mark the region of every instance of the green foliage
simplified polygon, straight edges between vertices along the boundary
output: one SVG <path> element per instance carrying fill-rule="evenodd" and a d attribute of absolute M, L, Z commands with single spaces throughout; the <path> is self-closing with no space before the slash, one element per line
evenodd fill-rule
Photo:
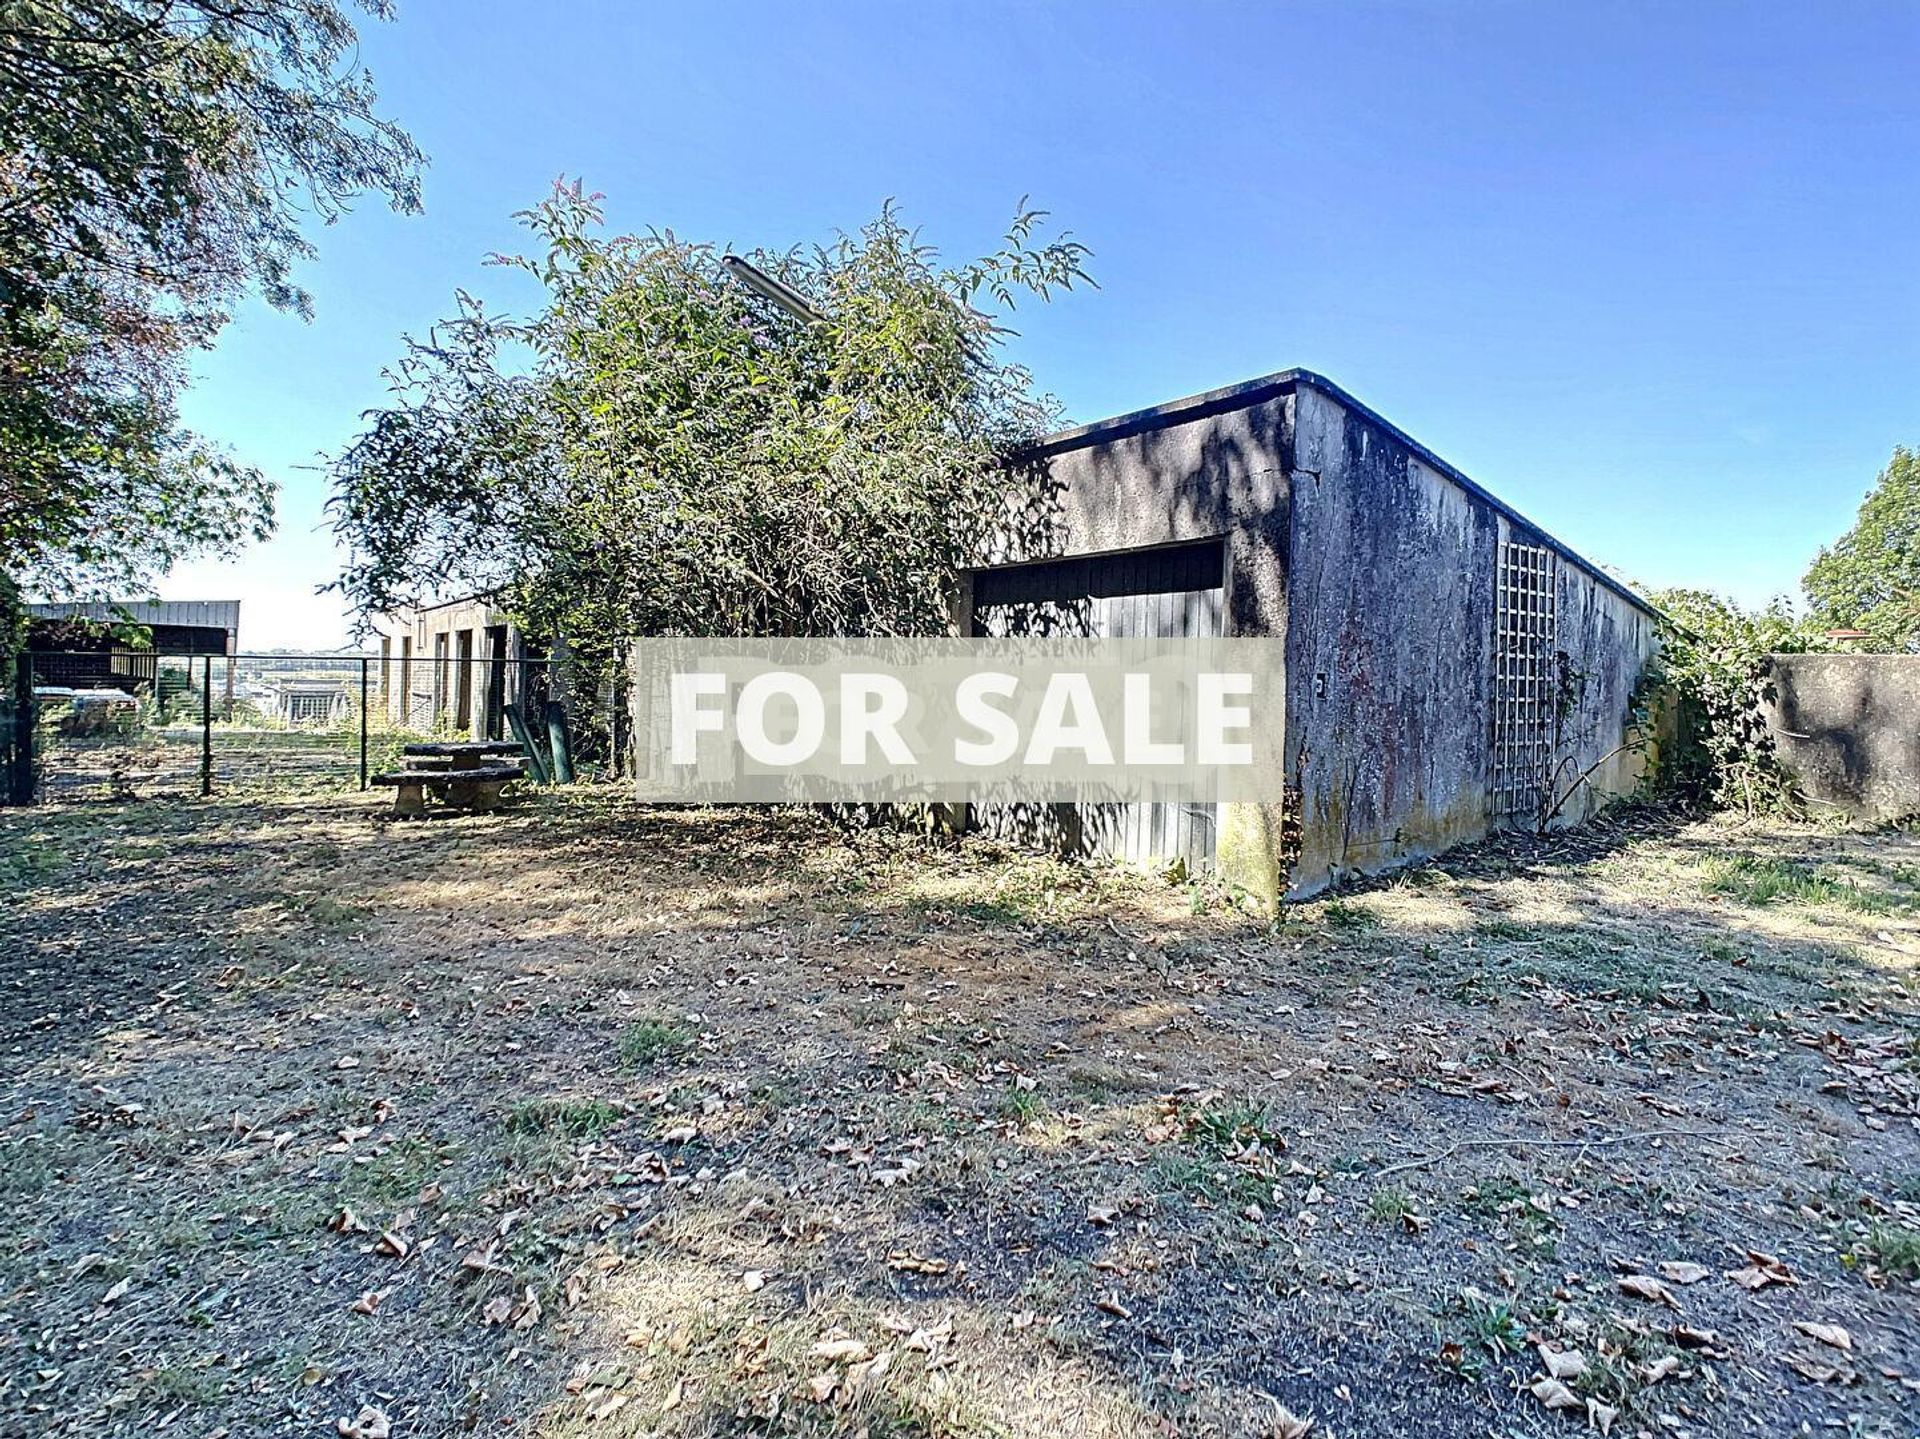
<path fill-rule="evenodd" d="M 1039 1095 L 1029 1088 L 1023 1088 L 1017 1083 L 1010 1083 L 1003 1092 L 998 1107 L 1001 1117 L 1021 1125 L 1029 1125 L 1038 1120 L 1045 1112 L 1046 1105 Z"/>
<path fill-rule="evenodd" d="M 175 404 L 191 352 L 212 342 L 239 296 L 254 289 L 275 305 L 305 314 L 310 303 L 290 272 L 313 252 L 300 227 L 315 215 L 327 223 L 362 191 L 385 193 L 400 210 L 418 209 L 418 153 L 403 132 L 373 114 L 373 82 L 356 60 L 356 31 L 336 0 L 263 0 L 241 7 L 201 0 L 20 0 L 0 17 L 0 564 L 16 581 L 50 592 L 138 591 L 179 558 L 266 535 L 272 524 L 271 483 L 179 428 Z M 384 19 L 387 0 L 362 0 L 362 8 Z"/>
<path fill-rule="evenodd" d="M 630 1067 L 642 1067 L 662 1058 L 680 1053 L 690 1046 L 694 1037 L 688 1029 L 677 1022 L 651 1019 L 628 1025 L 619 1038 L 619 1053 L 622 1063 Z"/>
<path fill-rule="evenodd" d="M 1866 888 L 1831 869 L 1800 862 L 1741 854 L 1711 857 L 1703 866 L 1702 888 L 1706 893 L 1726 895 L 1748 905 L 1761 906 L 1776 904 L 1828 905 L 1871 914 L 1897 913 L 1912 906 L 1899 894 Z"/>
<path fill-rule="evenodd" d="M 1189 1140 L 1203 1152 L 1221 1158 L 1232 1156 L 1251 1146 L 1276 1154 L 1286 1151 L 1286 1142 L 1274 1127 L 1273 1118 L 1266 1103 L 1250 1097 L 1223 1099 L 1194 1110 L 1189 1116 Z"/>
<path fill-rule="evenodd" d="M 1368 1212 L 1370 1217 L 1379 1222 L 1396 1222 L 1418 1211 L 1412 1193 L 1402 1186 L 1384 1186 L 1374 1190 L 1369 1200 Z"/>
<path fill-rule="evenodd" d="M 575 1138 L 597 1139 L 622 1118 L 625 1113 L 619 1106 L 597 1098 L 579 1099 L 531 1099 L 518 1102 L 509 1110 L 504 1122 L 505 1129 L 511 1134 L 539 1134 L 556 1133 Z"/>
<path fill-rule="evenodd" d="M 1920 654 L 1920 453 L 1899 446 L 1860 507 L 1854 527 L 1830 548 L 1823 548 L 1802 581 L 1821 626 L 1866 630 L 1875 649 Z"/>
<path fill-rule="evenodd" d="M 1888 1273 L 1909 1279 L 1920 1279 L 1920 1230 L 1885 1221 L 1875 1221 L 1857 1246 L 1856 1252 L 1862 1254 Z"/>
<path fill-rule="evenodd" d="M 1751 813 L 1793 811 L 1798 801 L 1779 764 L 1759 706 L 1767 683 L 1766 656 L 1812 649 L 1812 633 L 1781 599 L 1759 612 L 1744 611 L 1732 601 L 1703 590 L 1671 589 L 1653 592 L 1648 598 L 1665 613 L 1660 660 L 1649 680 L 1654 686 L 1669 685 L 1678 708 L 1676 741 L 1660 756 L 1660 784 L 1687 799 L 1740 807 Z"/>
<path fill-rule="evenodd" d="M 1032 242 L 1037 213 L 1019 214 L 1002 250 L 970 264 L 947 269 L 891 209 L 832 247 L 750 255 L 825 318 L 797 319 L 735 281 L 716 248 L 660 232 L 603 238 L 596 200 L 565 186 L 521 218 L 540 243 L 539 254 L 507 260 L 543 285 L 545 305 L 524 321 L 493 316 L 462 294 L 456 314 L 408 352 L 393 374 L 394 401 L 334 463 L 334 527 L 353 554 L 339 585 L 364 610 L 378 612 L 436 591 L 497 590 L 527 630 L 565 636 L 577 662 L 605 662 L 628 635 L 879 635 L 943 633 L 949 625 L 955 573 L 1008 518 L 1002 454 L 1052 424 L 1057 411 L 999 351 L 1006 332 L 976 301 L 1009 309 L 1018 295 L 1046 296 L 1083 279 L 1079 244 Z"/>

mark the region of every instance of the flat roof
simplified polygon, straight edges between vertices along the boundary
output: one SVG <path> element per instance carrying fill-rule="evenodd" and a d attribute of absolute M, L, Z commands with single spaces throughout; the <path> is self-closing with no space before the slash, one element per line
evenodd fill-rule
<path fill-rule="evenodd" d="M 237 630 L 240 600 L 221 601 L 116 601 L 31 603 L 26 608 L 33 617 L 51 619 L 78 619 L 106 623 L 128 621 L 144 625 L 174 625 L 224 629 L 230 632 Z"/>
<path fill-rule="evenodd" d="M 1621 581 L 1554 536 L 1371 408 L 1325 377 L 1302 367 L 1291 369 L 1056 432 L 1020 452 L 1023 457 L 1041 458 L 1254 406 L 1303 386 L 1315 389 L 1379 427 L 1426 464 L 1498 512 L 1540 536 L 1547 546 L 1649 615 L 1659 617 L 1661 611 Z"/>

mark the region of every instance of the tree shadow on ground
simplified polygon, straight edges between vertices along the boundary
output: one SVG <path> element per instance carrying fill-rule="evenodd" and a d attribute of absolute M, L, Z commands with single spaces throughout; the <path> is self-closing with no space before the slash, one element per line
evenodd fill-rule
<path fill-rule="evenodd" d="M 1635 1422 L 1684 1401 L 1703 1435 L 1826 1420 L 1825 1393 L 1780 1367 L 1793 1318 L 1838 1319 L 1887 1367 L 1920 1370 L 1897 1285 L 1874 1289 L 1851 1222 L 1897 1222 L 1901 1175 L 1920 1171 L 1887 1091 L 1842 1067 L 1906 1021 L 1883 916 L 1741 905 L 1703 894 L 1692 866 L 1730 841 L 1688 826 L 1560 838 L 1515 871 L 1497 848 L 1287 912 L 1277 923 L 1234 909 L 1223 892 L 967 845 L 939 850 L 890 835 L 841 836 L 808 814 L 689 813 L 553 799 L 501 815 L 401 826 L 358 804 L 32 816 L 18 829 L 66 856 L 8 891 L 55 1024 L 20 1034 L 8 1080 L 33 1111 L 6 1135 L 16 1200 L 6 1280 L 51 1331 L 84 1336 L 109 1284 L 127 1276 L 144 1298 L 111 1349 L 60 1350 L 0 1402 L 59 1432 L 140 1428 L 189 1397 L 209 1424 L 325 1423 L 379 1397 L 419 1431 L 535 1415 L 547 1433 L 838 1432 L 1259 1432 L 1283 1404 L 1338 1431 L 1450 1435 L 1540 1422 L 1527 1330 L 1594 1352 L 1604 1326 L 1627 1320 L 1653 1362 L 1674 1323 L 1615 1294 L 1617 1265 L 1679 1256 L 1730 1265 L 1743 1244 L 1781 1255 L 1803 1284 L 1752 1296 L 1718 1279 L 1681 1300 L 1739 1360 L 1622 1400 Z M 1892 1415 L 1901 1391 L 1864 1366 L 1847 1404 Z M 158 978 L 140 974 L 145 934 L 174 937 Z M 1825 839 L 1752 836 L 1772 854 Z M 101 970 L 60 959 L 100 948 Z"/>

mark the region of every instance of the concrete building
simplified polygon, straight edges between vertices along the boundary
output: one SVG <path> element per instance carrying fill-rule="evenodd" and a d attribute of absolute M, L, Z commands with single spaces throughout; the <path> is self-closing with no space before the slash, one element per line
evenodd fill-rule
<path fill-rule="evenodd" d="M 424 732 L 451 731 L 483 738 L 504 738 L 503 706 L 521 701 L 523 688 L 545 673 L 527 639 L 486 594 L 401 611 L 377 623 L 381 656 L 374 690 L 392 726 Z"/>
<path fill-rule="evenodd" d="M 1016 462 L 1035 504 L 992 563 L 969 574 L 962 619 L 972 634 L 1006 634 L 1058 628 L 1091 634 L 1269 636 L 1285 650 L 1286 802 L 1271 806 L 1115 806 L 1058 817 L 1070 847 L 1138 859 L 1185 857 L 1265 895 L 1306 895 L 1345 875 L 1382 871 L 1505 827 L 1576 821 L 1637 786 L 1643 761 L 1630 741 L 1638 684 L 1656 645 L 1655 611 L 1629 590 L 1323 377 L 1296 369 L 1053 435 Z M 1001 813 L 979 816 L 992 828 L 1006 827 Z"/>

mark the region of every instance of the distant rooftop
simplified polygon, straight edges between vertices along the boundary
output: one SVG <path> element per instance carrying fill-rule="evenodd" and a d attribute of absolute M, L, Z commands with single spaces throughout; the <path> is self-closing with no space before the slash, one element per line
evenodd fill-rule
<path fill-rule="evenodd" d="M 166 625 L 221 629 L 234 633 L 238 628 L 240 600 L 219 601 L 132 601 L 64 602 L 31 604 L 26 608 L 32 616 L 47 619 L 79 619 L 102 623 L 131 622 L 149 626 Z"/>

